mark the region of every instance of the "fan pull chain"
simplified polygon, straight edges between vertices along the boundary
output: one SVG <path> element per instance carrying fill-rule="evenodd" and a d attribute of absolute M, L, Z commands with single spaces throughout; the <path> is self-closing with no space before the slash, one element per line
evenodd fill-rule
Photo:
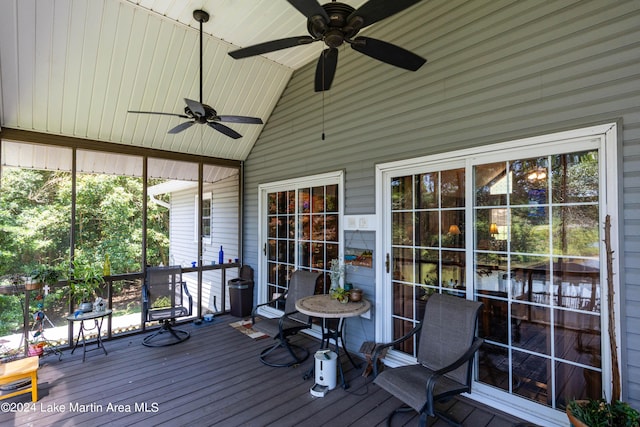
<path fill-rule="evenodd" d="M 324 127 L 325 123 L 325 108 L 324 110 L 325 102 L 324 92 L 325 82 L 325 58 L 324 51 L 321 51 L 321 56 L 323 64 L 322 69 L 322 93 L 321 104 L 322 102 L 321 109 L 322 131 L 321 138 L 323 142 L 325 139 L 325 131 Z"/>
<path fill-rule="evenodd" d="M 325 102 L 324 95 L 324 91 L 322 91 L 322 134 L 321 138 L 324 142 L 325 138 L 325 133 L 324 129 L 325 119 L 325 111 L 324 107 L 325 105 L 324 100 Z"/>

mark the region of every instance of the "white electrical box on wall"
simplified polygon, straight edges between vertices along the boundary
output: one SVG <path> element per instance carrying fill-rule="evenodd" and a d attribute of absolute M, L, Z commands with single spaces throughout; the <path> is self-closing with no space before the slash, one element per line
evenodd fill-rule
<path fill-rule="evenodd" d="M 376 215 L 344 215 L 344 229 L 353 231 L 357 230 L 364 231 L 375 231 L 376 227 Z"/>

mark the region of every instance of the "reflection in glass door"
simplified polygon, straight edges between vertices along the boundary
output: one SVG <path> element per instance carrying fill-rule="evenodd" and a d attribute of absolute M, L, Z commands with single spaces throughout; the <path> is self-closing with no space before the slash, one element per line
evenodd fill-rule
<path fill-rule="evenodd" d="M 575 398 L 598 398 L 602 396 L 601 333 L 599 198 L 598 152 L 596 150 L 479 165 L 474 168 L 474 214 L 475 246 L 474 251 L 475 297 L 485 304 L 479 324 L 480 335 L 486 340 L 479 354 L 479 381 L 510 393 L 555 408 L 564 408 L 568 400 Z"/>
<path fill-rule="evenodd" d="M 422 320 L 427 299 L 434 292 L 444 292 L 462 297 L 466 297 L 465 268 L 465 169 L 453 169 L 443 171 L 409 175 L 392 178 L 391 185 L 392 246 L 391 253 L 393 313 L 393 340 L 401 337 Z M 407 340 L 399 350 L 414 356 L 415 342 Z"/>
<path fill-rule="evenodd" d="M 390 182 L 391 230 L 391 268 L 393 339 L 402 336 L 422 320 L 426 301 L 433 292 L 447 293 L 467 298 L 466 286 L 473 286 L 473 297 L 484 303 L 478 334 L 486 340 L 479 353 L 477 378 L 480 382 L 520 397 L 554 408 L 563 408 L 570 398 L 599 398 L 602 393 L 601 327 L 599 199 L 599 156 L 596 150 L 475 165 L 471 168 L 473 189 L 465 194 L 465 168 L 446 170 L 393 177 Z M 416 342 L 405 342 L 398 350 L 413 356 Z M 474 218 L 470 235 L 465 235 L 465 213 Z M 473 281 L 465 280 L 466 265 L 472 265 Z M 468 194 L 473 194 L 472 207 L 464 201 Z"/>

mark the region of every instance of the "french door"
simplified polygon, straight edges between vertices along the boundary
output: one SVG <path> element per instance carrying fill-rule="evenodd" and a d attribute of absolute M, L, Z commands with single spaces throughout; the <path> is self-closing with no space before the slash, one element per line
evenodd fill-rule
<path fill-rule="evenodd" d="M 386 310 L 380 329 L 386 339 L 397 339 L 422 320 L 425 302 L 433 292 L 446 293 L 483 302 L 477 333 L 486 341 L 477 354 L 474 391 L 492 400 L 540 413 L 540 406 L 548 408 L 548 419 L 557 419 L 557 413 L 573 398 L 598 398 L 609 391 L 610 370 L 607 325 L 605 242 L 602 225 L 608 213 L 616 219 L 615 127 L 607 126 L 487 147 L 485 152 L 454 153 L 450 158 L 425 158 L 379 166 L 383 184 L 382 249 L 388 255 L 389 265 L 378 288 Z M 416 343 L 409 342 L 394 350 L 399 361 L 415 357 Z"/>
<path fill-rule="evenodd" d="M 324 283 L 327 283 L 330 260 L 341 257 L 342 213 L 342 172 L 326 174 L 260 186 L 261 205 L 260 209 L 261 237 L 261 281 L 259 285 L 259 301 L 267 301 L 277 294 L 283 293 L 287 290 L 290 276 L 293 271 L 298 269 L 324 272 Z M 318 293 L 325 290 L 318 288 Z"/>

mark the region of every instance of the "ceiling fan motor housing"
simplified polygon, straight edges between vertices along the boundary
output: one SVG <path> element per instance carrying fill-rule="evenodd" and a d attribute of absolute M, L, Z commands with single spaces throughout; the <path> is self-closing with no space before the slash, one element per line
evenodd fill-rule
<path fill-rule="evenodd" d="M 353 49 L 369 57 L 390 65 L 412 71 L 417 71 L 427 60 L 414 53 L 386 41 L 364 36 L 355 37 L 362 29 L 407 9 L 422 0 L 368 0 L 357 9 L 347 4 L 333 1 L 321 5 L 318 0 L 286 0 L 307 18 L 307 28 L 309 35 L 294 36 L 260 43 L 229 52 L 234 59 L 240 59 L 303 45 L 322 40 L 327 47 L 321 53 L 317 61 L 315 83 L 315 92 L 329 90 L 335 75 L 338 59 L 338 48 L 347 42 Z"/>
<path fill-rule="evenodd" d="M 322 16 L 316 15 L 309 17 L 307 28 L 310 35 L 317 39 L 322 39 L 326 45 L 332 48 L 338 47 L 355 35 L 358 31 L 363 22 L 361 18 L 357 16 L 351 19 L 355 22 L 347 22 L 348 17 L 356 10 L 349 5 L 337 2 L 333 2 L 322 5 L 329 18 L 327 23 Z"/>
<path fill-rule="evenodd" d="M 207 122 L 212 121 L 219 120 L 217 113 L 217 111 L 210 106 L 206 104 L 202 104 L 205 111 L 205 115 L 201 115 L 192 111 L 189 106 L 185 106 L 184 110 L 186 115 L 194 119 L 198 123 L 202 124 L 206 124 Z"/>

